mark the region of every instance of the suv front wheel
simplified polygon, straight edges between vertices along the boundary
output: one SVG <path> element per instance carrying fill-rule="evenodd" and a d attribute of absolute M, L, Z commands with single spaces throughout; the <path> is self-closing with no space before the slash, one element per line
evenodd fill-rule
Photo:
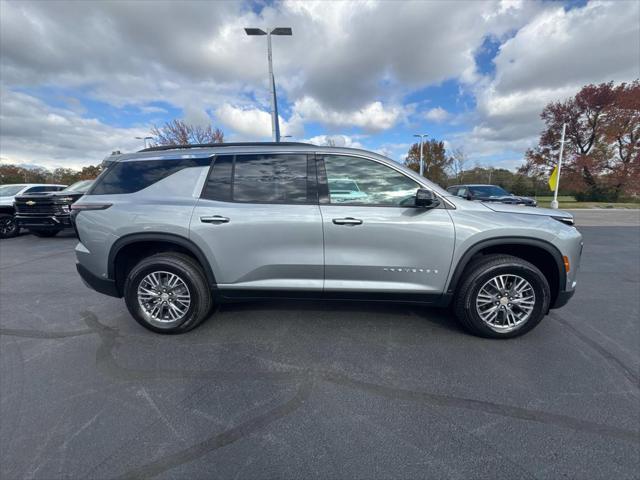
<path fill-rule="evenodd" d="M 0 238 L 10 238 L 14 237 L 18 235 L 20 230 L 15 219 L 14 215 L 7 213 L 2 213 L 0 216 Z"/>
<path fill-rule="evenodd" d="M 512 338 L 528 332 L 542 320 L 549 308 L 550 300 L 550 287 L 544 274 L 534 265 L 520 258 L 508 255 L 495 254 L 485 256 L 472 263 L 465 271 L 465 278 L 456 294 L 454 309 L 457 317 L 465 328 L 477 335 L 492 338 Z"/>
<path fill-rule="evenodd" d="M 125 302 L 129 311 L 138 323 L 153 332 L 170 334 L 187 332 L 201 323 L 207 316 L 211 309 L 212 303 L 211 294 L 206 278 L 199 265 L 189 256 L 177 253 L 159 253 L 141 260 L 128 274 L 124 287 Z"/>

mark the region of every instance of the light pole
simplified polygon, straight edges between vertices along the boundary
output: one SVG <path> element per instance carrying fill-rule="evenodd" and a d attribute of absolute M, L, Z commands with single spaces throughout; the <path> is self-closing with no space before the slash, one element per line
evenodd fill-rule
<path fill-rule="evenodd" d="M 271 35 L 277 35 L 292 36 L 292 29 L 288 27 L 276 27 L 278 28 L 267 29 L 267 31 L 257 28 L 245 28 L 246 34 L 250 36 L 267 36 L 268 55 L 269 78 L 271 93 L 271 101 L 272 107 L 271 111 L 272 123 L 272 137 L 274 142 L 280 142 L 280 133 L 278 116 L 276 92 L 275 82 L 272 63 L 272 52 Z"/>
<path fill-rule="evenodd" d="M 136 135 L 135 139 L 142 140 L 144 141 L 144 146 L 145 150 L 147 147 L 148 149 L 147 140 L 151 140 L 154 138 L 150 136 L 141 137 L 137 136 Z"/>
<path fill-rule="evenodd" d="M 420 142 L 420 161 L 419 172 L 420 176 L 424 176 L 424 169 L 423 152 L 424 138 L 428 136 L 427 134 L 414 134 L 414 137 L 418 137 L 421 139 Z M 428 174 L 428 170 L 427 168 L 427 172 Z"/>

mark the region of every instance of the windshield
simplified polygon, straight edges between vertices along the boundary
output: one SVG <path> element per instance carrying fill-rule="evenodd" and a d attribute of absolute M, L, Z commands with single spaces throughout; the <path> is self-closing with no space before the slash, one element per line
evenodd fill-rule
<path fill-rule="evenodd" d="M 82 193 L 86 192 L 93 182 L 93 180 L 83 180 L 75 183 L 69 186 L 63 190 L 63 192 L 76 193 Z"/>
<path fill-rule="evenodd" d="M 3 185 L 5 186 L 0 186 L 0 197 L 6 197 L 13 196 L 15 195 L 25 187 L 25 185 Z"/>
<path fill-rule="evenodd" d="M 478 186 L 468 187 L 473 196 L 482 197 L 487 197 L 508 196 L 511 194 L 499 186 L 490 185 L 485 186 Z"/>

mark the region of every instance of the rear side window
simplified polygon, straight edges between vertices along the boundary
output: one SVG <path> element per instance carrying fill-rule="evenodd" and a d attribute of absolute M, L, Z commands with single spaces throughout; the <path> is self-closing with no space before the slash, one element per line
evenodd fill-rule
<path fill-rule="evenodd" d="M 174 160 L 161 160 L 118 162 L 112 163 L 97 179 L 87 193 L 91 195 L 116 194 L 125 194 L 137 192 L 185 168 L 210 165 L 210 159 L 176 159 Z"/>
<path fill-rule="evenodd" d="M 203 195 L 207 199 L 248 203 L 282 203 L 280 204 L 311 203 L 317 201 L 315 194 L 314 183 L 310 179 L 315 180 L 315 170 L 311 171 L 312 164 L 308 164 L 307 154 L 257 154 L 253 155 L 221 156 L 216 158 Z"/>

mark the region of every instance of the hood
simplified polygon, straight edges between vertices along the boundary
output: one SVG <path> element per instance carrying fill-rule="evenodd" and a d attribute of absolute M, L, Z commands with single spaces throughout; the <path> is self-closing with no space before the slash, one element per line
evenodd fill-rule
<path fill-rule="evenodd" d="M 573 218 L 573 215 L 565 211 L 561 210 L 542 208 L 533 208 L 523 205 L 517 205 L 494 202 L 482 202 L 484 206 L 494 211 L 502 213 L 512 213 L 534 215 L 550 216 L 568 218 Z"/>
<path fill-rule="evenodd" d="M 513 195 L 508 195 L 506 196 L 480 197 L 476 199 L 486 202 L 500 202 L 512 204 L 518 203 L 525 204 L 535 204 L 536 202 L 532 199 L 528 197 L 517 196 Z"/>
<path fill-rule="evenodd" d="M 16 202 L 25 202 L 29 201 L 55 203 L 72 203 L 78 200 L 85 193 L 75 192 L 65 192 L 59 191 L 57 192 L 42 192 L 22 195 L 14 197 Z"/>

